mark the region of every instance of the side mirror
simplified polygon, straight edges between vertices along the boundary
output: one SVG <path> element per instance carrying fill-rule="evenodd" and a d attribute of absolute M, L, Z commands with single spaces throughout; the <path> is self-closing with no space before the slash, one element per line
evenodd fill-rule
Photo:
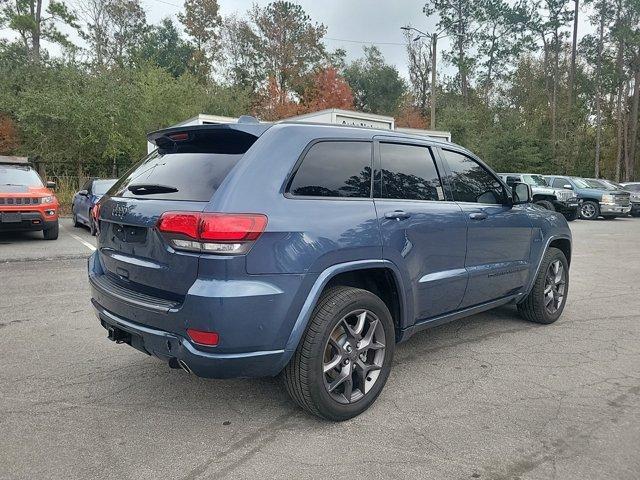
<path fill-rule="evenodd" d="M 85 189 L 78 191 L 78 195 L 83 196 L 88 196 L 88 191 Z"/>
<path fill-rule="evenodd" d="M 528 184 L 517 182 L 512 185 L 512 193 L 513 205 L 521 204 L 530 203 L 532 198 L 532 193 L 531 188 Z"/>
<path fill-rule="evenodd" d="M 573 190 L 573 186 L 569 184 L 564 184 L 563 187 L 564 189 Z"/>
<path fill-rule="evenodd" d="M 47 181 L 46 184 L 46 188 L 54 190 L 55 188 L 56 190 L 56 182 L 51 181 Z"/>

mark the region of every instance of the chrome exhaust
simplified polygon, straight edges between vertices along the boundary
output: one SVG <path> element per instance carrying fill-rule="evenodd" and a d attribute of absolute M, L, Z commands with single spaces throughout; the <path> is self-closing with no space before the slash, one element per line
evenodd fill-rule
<path fill-rule="evenodd" d="M 194 374 L 193 373 L 189 366 L 182 360 L 178 360 L 178 363 L 181 368 L 185 371 L 190 374 Z"/>

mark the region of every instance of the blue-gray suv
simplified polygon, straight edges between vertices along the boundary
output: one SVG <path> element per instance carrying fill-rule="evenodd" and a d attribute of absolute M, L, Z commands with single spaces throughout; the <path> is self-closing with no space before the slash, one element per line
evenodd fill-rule
<path fill-rule="evenodd" d="M 292 398 L 304 409 L 330 420 L 344 420 L 360 414 L 374 402 L 389 377 L 395 346 L 420 330 L 513 302 L 527 321 L 549 324 L 559 319 L 568 297 L 571 234 L 564 216 L 530 204 L 531 189 L 521 182 L 508 187 L 479 158 L 457 145 L 389 131 L 355 127 L 292 123 L 268 125 L 246 120 L 236 124 L 180 127 L 154 132 L 147 137 L 158 148 L 121 178 L 97 204 L 98 247 L 88 264 L 93 306 L 110 339 L 167 361 L 168 365 L 208 378 L 280 376 Z"/>

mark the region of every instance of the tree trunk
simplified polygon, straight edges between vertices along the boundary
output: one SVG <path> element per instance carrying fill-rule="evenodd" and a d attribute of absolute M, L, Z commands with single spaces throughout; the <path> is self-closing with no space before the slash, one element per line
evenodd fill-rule
<path fill-rule="evenodd" d="M 568 95 L 568 110 L 570 114 L 573 105 L 574 89 L 574 85 L 576 66 L 577 37 L 578 28 L 579 6 L 579 0 L 575 0 L 574 17 L 573 33 L 573 37 L 571 57 L 571 65 L 569 75 L 569 79 L 568 86 L 569 90 Z"/>
<path fill-rule="evenodd" d="M 602 128 L 602 97 L 601 86 L 602 82 L 601 75 L 602 54 L 604 38 L 604 31 L 605 17 L 602 10 L 601 11 L 599 29 L 598 33 L 599 37 L 597 55 L 596 78 L 596 135 L 595 156 L 594 177 L 599 179 L 600 171 L 601 132 Z"/>
<path fill-rule="evenodd" d="M 36 6 L 34 18 L 34 27 L 32 39 L 32 61 L 39 62 L 40 58 L 40 48 L 41 28 L 41 24 L 42 0 L 36 0 Z"/>
<path fill-rule="evenodd" d="M 624 83 L 626 84 L 625 93 L 625 101 L 623 115 L 623 133 L 624 155 L 624 165 L 625 169 L 624 174 L 624 178 L 625 182 L 630 181 L 630 162 L 629 129 L 631 104 L 631 79 Z"/>
<path fill-rule="evenodd" d="M 622 78 L 623 72 L 623 62 L 624 42 L 621 38 L 619 42 L 616 62 L 617 84 L 616 116 L 617 120 L 617 146 L 616 155 L 615 178 L 616 183 L 620 181 L 622 163 L 623 145 L 623 118 L 622 107 L 623 103 L 622 98 L 624 94 L 624 83 Z"/>
<path fill-rule="evenodd" d="M 635 162 L 638 133 L 638 129 L 640 94 L 640 49 L 638 50 L 635 61 L 634 89 L 631 109 L 630 128 L 630 141 L 629 156 L 630 162 L 627 169 L 630 181 L 635 180 Z"/>
<path fill-rule="evenodd" d="M 559 167 L 556 153 L 557 147 L 557 108 L 558 86 L 559 62 L 559 57 L 560 43 L 558 29 L 554 33 L 554 56 L 553 73 L 552 90 L 551 113 L 551 131 L 552 155 L 554 163 Z"/>

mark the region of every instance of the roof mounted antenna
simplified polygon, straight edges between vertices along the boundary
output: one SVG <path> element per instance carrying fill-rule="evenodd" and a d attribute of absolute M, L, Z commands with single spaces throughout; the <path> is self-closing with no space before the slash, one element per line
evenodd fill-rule
<path fill-rule="evenodd" d="M 259 120 L 255 117 L 250 115 L 243 115 L 238 118 L 237 123 L 242 124 L 260 124 Z"/>

